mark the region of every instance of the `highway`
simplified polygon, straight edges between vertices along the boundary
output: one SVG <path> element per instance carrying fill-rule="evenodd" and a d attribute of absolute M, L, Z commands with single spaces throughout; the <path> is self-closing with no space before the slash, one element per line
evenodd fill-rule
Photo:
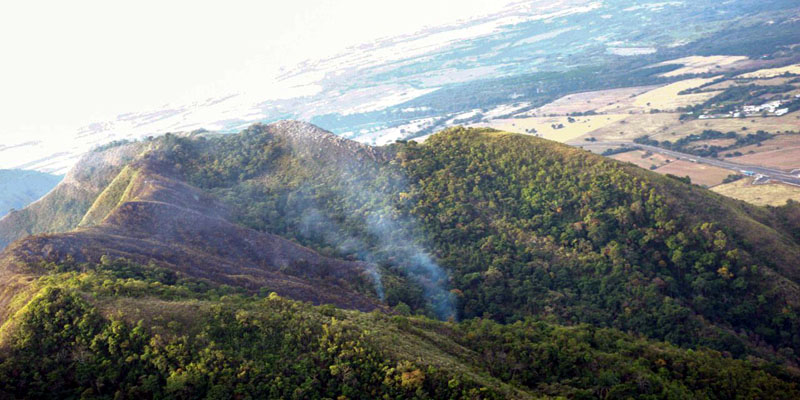
<path fill-rule="evenodd" d="M 710 158 L 700 157 L 693 155 L 665 149 L 655 146 L 639 144 L 633 142 L 623 141 L 615 141 L 601 142 L 569 142 L 568 145 L 584 148 L 595 147 L 613 147 L 617 146 L 630 147 L 637 147 L 649 151 L 669 156 L 677 159 L 686 160 L 713 166 L 731 170 L 741 173 L 741 171 L 752 171 L 753 173 L 762 175 L 772 180 L 778 181 L 789 184 L 800 186 L 800 176 L 791 174 L 785 171 L 758 166 L 741 164 Z"/>

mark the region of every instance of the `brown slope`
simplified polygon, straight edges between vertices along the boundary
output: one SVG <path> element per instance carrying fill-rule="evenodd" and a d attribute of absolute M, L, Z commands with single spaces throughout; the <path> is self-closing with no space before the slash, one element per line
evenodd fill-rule
<path fill-rule="evenodd" d="M 24 274 L 41 261 L 62 262 L 70 258 L 80 262 L 98 262 L 102 256 L 123 257 L 143 263 L 153 262 L 189 276 L 253 290 L 265 288 L 286 297 L 320 304 L 329 303 L 341 307 L 367 311 L 379 307 L 377 301 L 357 291 L 358 287 L 369 288 L 371 283 L 366 272 L 366 264 L 326 258 L 309 249 L 277 236 L 243 228 L 228 221 L 226 208 L 202 191 L 178 179 L 168 166 L 146 157 L 130 165 L 138 171 L 128 188 L 125 201 L 111 211 L 100 224 L 65 233 L 35 235 L 15 242 L 0 255 L 0 266 L 6 268 L 2 276 L 7 281 L 13 275 Z"/>

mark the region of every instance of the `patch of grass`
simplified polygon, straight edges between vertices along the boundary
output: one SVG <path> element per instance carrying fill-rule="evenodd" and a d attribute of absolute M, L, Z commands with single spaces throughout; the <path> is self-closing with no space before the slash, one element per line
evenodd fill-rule
<path fill-rule="evenodd" d="M 86 213 L 78 225 L 79 227 L 97 225 L 112 211 L 119 205 L 127 199 L 132 183 L 138 174 L 138 172 L 130 166 L 126 166 L 114 179 L 98 197 Z"/>

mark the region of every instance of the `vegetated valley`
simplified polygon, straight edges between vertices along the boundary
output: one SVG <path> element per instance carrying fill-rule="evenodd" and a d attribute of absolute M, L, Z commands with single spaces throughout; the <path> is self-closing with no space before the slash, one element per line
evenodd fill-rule
<path fill-rule="evenodd" d="M 55 398 L 638 398 L 800 398 L 800 204 L 764 208 L 731 199 L 686 182 L 540 138 L 485 129 L 454 128 L 437 133 L 421 144 L 411 141 L 376 148 L 352 142 L 305 123 L 285 121 L 224 135 L 201 131 L 105 147 L 87 155 L 45 199 L 0 219 L 0 243 L 7 246 L 0 256 L 0 397 Z"/>

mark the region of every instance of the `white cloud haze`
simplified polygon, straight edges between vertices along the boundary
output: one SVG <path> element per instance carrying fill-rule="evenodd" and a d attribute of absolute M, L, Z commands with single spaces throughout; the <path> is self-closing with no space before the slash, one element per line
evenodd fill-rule
<path fill-rule="evenodd" d="M 76 127 L 89 122 L 111 118 L 120 113 L 152 108 L 161 104 L 190 102 L 226 93 L 269 90 L 274 83 L 271 78 L 284 66 L 291 66 L 300 61 L 332 55 L 347 47 L 389 36 L 411 33 L 427 26 L 440 25 L 500 10 L 507 1 L 488 2 L 483 0 L 408 0 L 401 2 L 358 0 L 311 0 L 246 2 L 162 1 L 28 1 L 4 2 L 0 7 L 0 144 L 12 144 L 24 140 L 44 140 L 56 145 L 71 138 Z"/>

